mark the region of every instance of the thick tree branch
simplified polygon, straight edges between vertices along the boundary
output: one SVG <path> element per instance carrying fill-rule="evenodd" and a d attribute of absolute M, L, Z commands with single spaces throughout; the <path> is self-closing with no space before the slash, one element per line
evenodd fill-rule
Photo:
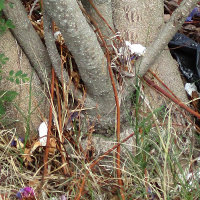
<path fill-rule="evenodd" d="M 85 106 L 97 106 L 97 113 L 92 110 L 88 110 L 89 115 L 95 120 L 98 114 L 105 120 L 107 124 L 111 124 L 114 120 L 114 115 L 107 115 L 111 110 L 111 106 L 115 104 L 114 96 L 108 71 L 107 64 L 107 60 L 98 42 L 96 35 L 87 22 L 80 9 L 78 4 L 76 0 L 61 0 L 57 1 L 49 0 L 43 0 L 46 11 L 59 28 L 64 38 L 66 44 L 68 48 L 72 54 L 78 66 L 79 72 L 84 83 L 86 87 L 87 93 L 87 98 L 85 102 Z M 91 105 L 91 101 L 93 102 Z"/>
<path fill-rule="evenodd" d="M 47 76 L 51 74 L 51 62 L 50 60 L 46 49 L 35 30 L 34 29 L 30 21 L 27 16 L 25 9 L 22 4 L 20 0 L 16 0 L 14 1 L 13 2 L 13 8 L 11 8 L 7 2 L 5 5 L 4 14 L 5 14 L 7 18 L 11 19 L 13 23 L 15 26 L 15 28 L 11 30 L 13 34 L 29 59 L 30 62 L 36 71 L 41 81 L 44 83 L 46 79 L 46 74 Z"/>
<path fill-rule="evenodd" d="M 44 10 L 43 19 L 44 33 L 45 39 L 45 43 L 47 47 L 47 50 L 49 54 L 53 67 L 59 80 L 62 80 L 61 63 L 61 58 L 58 52 L 55 42 L 54 35 L 53 37 L 52 21 L 48 14 L 45 12 L 45 8 Z M 64 69 L 63 72 L 63 80 L 65 83 L 69 81 L 69 79 L 68 75 Z"/>
<path fill-rule="evenodd" d="M 59 54 L 55 43 L 55 39 L 53 35 L 52 22 L 52 21 L 49 15 L 46 12 L 44 7 L 43 19 L 44 33 L 45 38 L 45 42 L 53 67 L 58 78 L 62 83 L 62 77 L 64 83 L 67 84 L 69 83 L 69 78 L 68 74 L 64 68 L 62 73 L 61 70 L 61 58 Z M 77 99 L 81 99 L 82 97 L 81 92 L 80 92 L 74 88 L 73 82 L 70 86 L 70 87 L 74 93 L 74 95 Z"/>
<path fill-rule="evenodd" d="M 139 76 L 143 76 L 154 62 L 160 53 L 164 49 L 175 34 L 181 27 L 184 22 L 186 18 L 199 1 L 200 0 L 184 0 L 179 7 L 175 10 L 170 19 L 168 23 L 164 25 L 164 26 L 161 30 L 156 40 L 148 47 L 146 52 L 145 55 L 141 61 L 142 62 L 138 62 L 138 72 Z"/>
<path fill-rule="evenodd" d="M 81 77 L 85 84 L 87 88 L 87 94 L 93 97 L 105 96 L 105 98 L 112 96 L 112 99 L 114 99 L 107 68 L 107 61 L 101 48 L 99 44 L 95 34 L 87 22 L 80 9 L 76 1 L 77 0 L 58 0 L 60 1 L 43 0 L 46 9 L 48 13 L 56 23 L 57 26 L 59 27 L 62 34 L 69 49 L 73 55 L 78 66 Z"/>
<path fill-rule="evenodd" d="M 88 1 L 83 0 L 81 1 L 84 7 L 89 14 L 91 16 L 92 16 L 98 25 L 98 26 L 101 31 L 101 32 L 105 39 L 109 41 L 108 39 L 115 34 L 114 29 L 112 14 L 112 5 L 111 0 L 107 0 L 103 1 L 99 0 L 86 0 Z M 102 14 L 103 12 L 103 16 Z"/>

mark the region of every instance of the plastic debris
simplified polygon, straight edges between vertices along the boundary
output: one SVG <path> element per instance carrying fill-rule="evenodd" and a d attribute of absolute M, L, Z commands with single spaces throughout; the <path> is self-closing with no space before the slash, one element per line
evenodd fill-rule
<path fill-rule="evenodd" d="M 186 22 L 190 22 L 194 20 L 191 19 L 195 16 L 196 16 L 200 17 L 200 8 L 199 7 L 195 7 L 190 14 L 186 19 Z"/>
<path fill-rule="evenodd" d="M 192 96 L 192 92 L 198 92 L 197 89 L 196 85 L 194 84 L 196 83 L 186 83 L 185 85 L 185 89 L 187 93 L 191 98 Z"/>
<path fill-rule="evenodd" d="M 20 189 L 18 193 L 17 191 L 16 197 L 21 200 L 26 199 L 27 198 L 28 200 L 28 198 L 31 199 L 35 200 L 36 198 L 35 197 L 35 193 L 33 189 L 34 188 L 29 187 L 25 187 L 25 188 Z"/>
<path fill-rule="evenodd" d="M 61 32 L 60 31 L 56 31 L 54 34 L 54 38 L 57 40 L 60 35 L 61 37 Z"/>
<path fill-rule="evenodd" d="M 128 47 L 131 52 L 131 54 L 135 54 L 139 56 L 143 56 L 146 50 L 146 47 L 145 47 L 140 44 L 132 44 L 128 41 L 125 41 L 126 46 Z"/>
<path fill-rule="evenodd" d="M 195 82 L 195 86 L 196 84 L 198 91 L 200 88 L 200 84 L 199 80 L 200 76 L 200 44 L 194 41 L 188 37 L 183 34 L 178 33 L 177 32 L 171 41 L 170 41 L 169 45 L 170 51 L 173 56 L 177 61 L 179 65 L 179 68 L 183 75 L 184 75 L 188 82 L 192 83 Z"/>
<path fill-rule="evenodd" d="M 41 146 L 46 146 L 47 140 L 47 136 L 48 130 L 46 122 L 42 122 L 39 127 L 38 129 L 39 133 L 39 137 L 41 137 L 39 139 Z"/>

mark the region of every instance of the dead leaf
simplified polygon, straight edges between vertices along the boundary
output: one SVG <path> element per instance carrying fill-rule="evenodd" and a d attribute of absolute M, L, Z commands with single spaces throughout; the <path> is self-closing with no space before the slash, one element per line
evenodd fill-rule
<path fill-rule="evenodd" d="M 41 142 L 40 141 L 36 141 L 33 145 L 33 146 L 30 151 L 30 155 L 31 154 L 40 146 L 41 146 Z"/>
<path fill-rule="evenodd" d="M 30 153 L 31 149 L 29 148 L 25 148 L 24 154 L 22 156 L 26 166 L 28 166 L 29 163 L 32 162 L 31 154 Z"/>
<path fill-rule="evenodd" d="M 57 143 L 55 138 L 50 138 L 50 144 L 49 153 L 51 154 L 55 154 L 55 151 L 58 149 L 56 147 Z"/>
<path fill-rule="evenodd" d="M 40 185 L 40 180 L 39 180 L 35 178 L 31 180 L 29 180 L 29 186 L 32 187 L 37 188 L 35 187 Z"/>

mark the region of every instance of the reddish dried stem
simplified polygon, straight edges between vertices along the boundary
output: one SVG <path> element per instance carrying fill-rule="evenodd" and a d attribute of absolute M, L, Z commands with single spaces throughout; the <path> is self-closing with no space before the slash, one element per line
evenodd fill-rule
<path fill-rule="evenodd" d="M 170 92 L 178 101 L 180 101 L 178 97 L 166 86 L 167 85 L 163 83 L 161 79 L 160 81 L 160 79 L 155 73 L 150 70 L 149 70 L 156 79 Z M 197 124 L 193 123 L 195 122 L 193 121 L 188 117 L 190 116 L 188 116 L 179 109 L 181 108 L 177 108 L 180 113 L 185 117 L 186 117 L 189 122 L 195 126 L 198 132 L 200 132 L 200 129 Z M 174 124 L 174 123 L 172 124 L 177 126 L 179 125 L 177 124 Z M 183 126 L 184 125 L 180 125 L 179 126 Z"/>
<path fill-rule="evenodd" d="M 76 196 L 78 197 L 75 197 L 75 200 L 80 200 L 80 199 L 82 195 L 82 193 L 84 189 L 86 176 L 84 176 L 82 180 L 82 182 L 79 192 L 80 193 Z"/>
<path fill-rule="evenodd" d="M 111 80 L 111 83 L 113 88 L 116 105 L 117 111 L 117 131 L 116 129 L 117 141 L 119 144 L 120 140 L 120 107 L 119 103 L 117 90 L 115 84 L 114 78 L 112 72 L 111 66 L 111 62 L 109 52 L 108 47 L 99 28 L 98 27 L 97 23 L 95 21 L 92 17 L 90 17 L 96 28 L 100 38 L 101 38 L 104 48 L 105 46 L 106 52 L 106 56 L 108 65 L 108 69 Z M 123 200 L 124 199 L 125 199 L 122 188 L 123 188 L 123 182 L 121 178 L 120 160 L 120 144 L 117 148 L 116 159 L 116 168 L 117 173 L 118 183 L 120 187 L 120 192 Z"/>
<path fill-rule="evenodd" d="M 59 145 L 59 150 L 61 154 L 61 156 L 62 164 L 63 164 L 67 163 L 62 151 L 63 136 L 62 131 L 62 120 L 61 105 L 59 90 L 57 77 L 55 80 L 56 89 L 56 93 L 58 105 L 58 115 L 59 131 L 60 133 L 59 142 L 60 140 Z M 67 175 L 67 171 L 66 166 L 63 166 L 63 171 L 64 175 Z M 69 166 L 69 163 L 68 164 Z"/>
<path fill-rule="evenodd" d="M 94 0 L 88 0 L 96 12 L 99 16 L 109 28 L 113 33 L 114 35 L 115 33 L 115 32 L 108 23 L 105 19 L 101 14 L 94 4 L 93 1 Z"/>
<path fill-rule="evenodd" d="M 156 74 L 150 70 L 148 71 L 163 85 L 177 100 L 178 98 L 169 88 Z"/>
<path fill-rule="evenodd" d="M 163 89 L 161 88 L 152 81 L 147 78 L 144 76 L 143 78 L 147 83 L 158 91 L 162 93 L 164 95 L 170 99 L 175 103 L 186 110 L 187 111 L 198 118 L 199 120 L 200 118 L 200 114 L 196 112 L 187 106 L 182 102 L 174 97 L 168 93 Z"/>
<path fill-rule="evenodd" d="M 112 83 L 115 99 L 117 111 L 117 131 L 116 129 L 117 141 L 119 145 L 120 143 L 120 107 L 119 102 L 118 95 L 114 80 L 111 67 L 110 57 L 107 53 L 108 67 L 108 68 L 111 80 L 111 85 Z M 117 173 L 118 183 L 120 187 L 120 191 L 122 199 L 126 199 L 125 198 L 123 191 L 123 182 L 121 178 L 120 157 L 120 145 L 117 146 L 116 161 Z"/>

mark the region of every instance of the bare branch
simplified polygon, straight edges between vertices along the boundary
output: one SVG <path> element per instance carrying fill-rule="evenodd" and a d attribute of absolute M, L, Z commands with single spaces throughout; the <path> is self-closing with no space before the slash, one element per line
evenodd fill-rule
<path fill-rule="evenodd" d="M 58 78 L 62 83 L 62 75 L 63 77 L 63 82 L 66 84 L 70 83 L 69 82 L 69 78 L 68 74 L 64 68 L 63 70 L 63 74 L 61 71 L 61 58 L 59 54 L 55 43 L 55 39 L 53 35 L 52 25 L 52 21 L 49 15 L 46 12 L 44 7 L 43 21 L 44 29 L 45 42 L 53 67 Z M 74 93 L 75 98 L 80 99 L 82 98 L 82 93 L 75 89 L 73 83 L 71 83 L 70 87 Z"/>
<path fill-rule="evenodd" d="M 82 13 L 76 0 L 61 0 L 57 1 L 51 0 L 43 0 L 46 11 L 59 28 L 64 38 L 66 44 L 68 48 L 72 54 L 78 66 L 79 72 L 86 88 L 87 96 L 85 103 L 85 106 L 93 107 L 97 107 L 97 109 L 87 110 L 91 118 L 90 119 L 94 121 L 99 114 L 101 117 L 100 121 L 102 120 L 106 123 L 101 123 L 107 125 L 112 126 L 114 121 L 114 110 L 110 115 L 111 109 L 111 105 L 115 105 L 114 95 L 112 90 L 111 81 L 108 73 L 107 60 L 98 42 L 96 35 L 86 20 Z"/>
<path fill-rule="evenodd" d="M 13 8 L 11 8 L 7 2 L 5 5 L 4 14 L 5 14 L 7 18 L 11 19 L 13 23 L 15 26 L 15 28 L 11 30 L 13 34 L 22 48 L 29 59 L 30 62 L 36 71 L 41 81 L 44 83 L 47 75 L 51 74 L 51 62 L 50 60 L 46 49 L 35 30 L 34 29 L 30 21 L 27 16 L 25 9 L 22 4 L 20 0 L 15 0 L 13 4 Z M 46 76 L 45 74 L 46 71 Z"/>
<path fill-rule="evenodd" d="M 56 46 L 55 41 L 53 34 L 52 25 L 52 21 L 49 16 L 45 11 L 45 9 L 44 8 L 43 21 L 44 29 L 45 43 L 47 47 L 47 50 L 49 54 L 52 64 L 57 76 L 60 81 L 62 80 L 61 63 L 61 58 L 59 54 Z M 64 69 L 63 72 L 63 80 L 65 83 L 69 81 L 69 79 L 68 75 Z"/>
<path fill-rule="evenodd" d="M 149 45 L 145 54 L 145 55 L 141 61 L 141 63 L 138 62 L 138 71 L 140 76 L 143 76 L 154 62 L 160 53 L 164 49 L 175 34 L 181 27 L 187 17 L 191 11 L 199 1 L 200 0 L 184 0 L 179 7 L 175 10 L 170 19 L 169 22 L 164 25 L 164 26 L 161 30 L 157 38 L 153 43 Z"/>

